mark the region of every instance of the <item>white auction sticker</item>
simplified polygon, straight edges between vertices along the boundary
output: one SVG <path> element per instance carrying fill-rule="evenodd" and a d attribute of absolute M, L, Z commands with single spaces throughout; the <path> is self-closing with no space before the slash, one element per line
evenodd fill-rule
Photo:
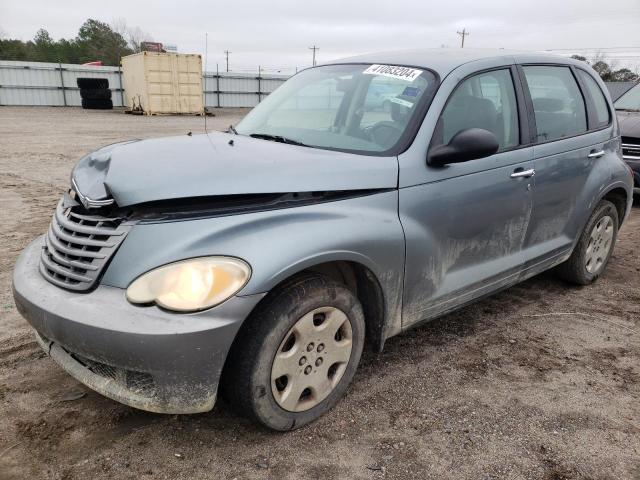
<path fill-rule="evenodd" d="M 407 67 L 388 65 L 382 65 L 374 64 L 363 71 L 363 74 L 376 75 L 384 76 L 412 82 L 422 73 L 422 70 Z"/>
<path fill-rule="evenodd" d="M 412 108 L 414 104 L 412 102 L 399 98 L 396 97 L 388 99 L 392 102 L 400 105 L 404 106 L 408 108 Z"/>

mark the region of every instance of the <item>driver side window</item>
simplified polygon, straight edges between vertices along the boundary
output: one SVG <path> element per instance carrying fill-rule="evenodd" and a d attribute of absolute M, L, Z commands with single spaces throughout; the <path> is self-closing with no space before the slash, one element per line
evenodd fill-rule
<path fill-rule="evenodd" d="M 471 128 L 480 128 L 490 131 L 496 136 L 499 146 L 499 151 L 511 148 L 519 144 L 519 133 L 518 112 L 515 92 L 512 77 L 509 69 L 502 69 L 478 74 L 463 81 L 456 89 L 449 99 L 440 117 L 434 139 L 436 144 L 448 144 L 452 137 L 459 132 Z"/>

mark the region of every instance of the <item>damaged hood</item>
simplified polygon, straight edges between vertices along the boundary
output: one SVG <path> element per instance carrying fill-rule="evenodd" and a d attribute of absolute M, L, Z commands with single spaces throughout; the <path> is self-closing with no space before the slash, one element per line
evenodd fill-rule
<path fill-rule="evenodd" d="M 81 159 L 72 174 L 72 185 L 85 205 L 97 206 L 114 201 L 120 207 L 161 200 L 222 195 L 299 192 L 340 191 L 395 188 L 397 184 L 398 166 L 396 157 L 366 156 L 292 145 L 222 133 L 133 141 L 107 146 Z"/>

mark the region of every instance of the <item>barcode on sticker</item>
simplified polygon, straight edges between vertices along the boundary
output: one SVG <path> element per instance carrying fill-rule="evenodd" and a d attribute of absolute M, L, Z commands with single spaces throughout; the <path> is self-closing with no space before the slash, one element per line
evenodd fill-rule
<path fill-rule="evenodd" d="M 422 73 L 422 70 L 407 67 L 388 65 L 382 65 L 374 64 L 363 71 L 363 74 L 376 75 L 384 76 L 412 82 Z"/>

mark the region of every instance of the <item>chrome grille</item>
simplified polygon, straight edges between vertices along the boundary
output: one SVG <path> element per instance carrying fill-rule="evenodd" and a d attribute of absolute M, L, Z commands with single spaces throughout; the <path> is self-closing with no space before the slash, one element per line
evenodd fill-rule
<path fill-rule="evenodd" d="M 627 159 L 640 160 L 640 139 L 627 137 L 622 137 L 622 147 L 623 157 Z"/>
<path fill-rule="evenodd" d="M 78 205 L 64 208 L 64 198 L 58 204 L 48 232 L 45 238 L 45 245 L 41 253 L 40 271 L 47 280 L 60 287 L 76 291 L 86 291 L 95 286 L 104 268 L 125 237 L 131 227 L 118 218 L 112 218 L 91 214 Z"/>
<path fill-rule="evenodd" d="M 640 145 L 626 144 L 622 144 L 622 150 L 624 159 L 625 158 L 640 160 Z"/>

